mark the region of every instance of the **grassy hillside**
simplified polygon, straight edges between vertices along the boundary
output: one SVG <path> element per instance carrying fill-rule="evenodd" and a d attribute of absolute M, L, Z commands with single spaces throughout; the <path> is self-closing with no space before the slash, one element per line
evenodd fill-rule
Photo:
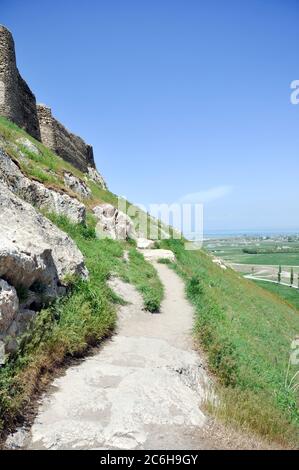
<path fill-rule="evenodd" d="M 270 292 L 276 295 L 284 300 L 292 306 L 298 310 L 298 316 L 299 314 L 299 290 L 297 289 L 291 288 L 287 286 L 277 284 L 263 281 L 254 281 L 256 284 Z"/>
<path fill-rule="evenodd" d="M 294 366 L 287 377 L 290 343 L 299 333 L 299 312 L 281 299 L 250 281 L 244 279 L 230 269 L 225 271 L 216 266 L 208 255 L 201 251 L 195 252 L 185 251 L 182 242 L 175 240 L 161 242 L 162 247 L 172 249 L 176 254 L 177 262 L 171 266 L 185 279 L 187 293 L 196 310 L 195 334 L 201 347 L 206 351 L 210 369 L 215 374 L 221 405 L 216 408 L 209 404 L 209 409 L 223 419 L 288 444 L 299 445 L 299 423 L 298 398 L 290 386 L 289 379 L 297 370 Z M 89 346 L 97 343 L 112 332 L 115 324 L 115 304 L 122 301 L 111 292 L 105 281 L 114 273 L 136 286 L 143 296 L 146 307 L 152 311 L 158 309 L 163 295 L 163 289 L 155 271 L 137 251 L 133 243 L 95 239 L 95 222 L 90 209 L 99 203 L 106 202 L 117 205 L 118 200 L 115 195 L 86 180 L 93 195 L 85 202 L 88 208 L 87 225 L 73 225 L 67 219 L 50 214 L 49 218 L 73 238 L 83 253 L 91 276 L 87 283 L 71 278 L 69 294 L 38 315 L 30 333 L 23 338 L 21 352 L 0 369 L 0 426 L 10 425 L 20 416 L 32 396 L 47 380 L 52 371 L 68 357 L 83 354 Z M 6 120 L 0 118 L 0 143 L 29 177 L 37 179 L 50 187 L 69 192 L 63 185 L 63 172 L 68 171 L 85 180 L 84 175 Z M 37 157 L 19 146 L 17 142 L 19 135 L 25 135 L 39 148 L 41 155 Z M 123 258 L 124 250 L 129 251 L 129 263 Z M 24 158 L 20 158 L 20 150 L 24 153 Z"/>
<path fill-rule="evenodd" d="M 108 190 L 103 189 L 96 183 L 79 170 L 55 154 L 49 149 L 29 135 L 13 123 L 0 116 L 0 145 L 5 151 L 19 167 L 24 174 L 30 178 L 40 182 L 50 189 L 61 191 L 83 202 L 89 211 L 97 205 L 103 203 L 108 203 L 118 207 L 119 197 Z M 70 173 L 84 182 L 91 192 L 91 196 L 82 200 L 80 196 L 64 185 L 64 172 Z M 136 229 L 138 228 L 139 214 L 145 215 L 139 208 L 126 201 L 125 201 L 127 208 L 132 210 L 131 215 Z M 39 151 L 38 155 L 24 146 L 19 140 L 24 137 L 32 142 Z M 161 224 L 156 220 L 159 233 L 161 229 Z M 153 219 L 151 221 L 153 225 Z"/>
<path fill-rule="evenodd" d="M 201 251 L 185 251 L 183 245 L 180 241 L 171 240 L 163 242 L 163 247 L 172 249 L 175 253 L 178 261 L 172 266 L 185 279 L 187 294 L 197 310 L 195 333 L 200 345 L 206 350 L 210 369 L 217 377 L 219 385 L 219 394 L 222 399 L 222 405 L 216 408 L 211 405 L 214 413 L 221 418 L 258 432 L 269 438 L 284 442 L 299 444 L 299 423 L 298 396 L 290 388 L 287 373 L 291 342 L 299 332 L 299 312 L 280 299 L 249 281 L 242 278 L 232 270 L 223 270 L 213 264 L 210 257 Z M 290 369 L 290 377 L 298 370 L 298 366 Z"/>
<path fill-rule="evenodd" d="M 108 239 L 98 240 L 95 234 L 95 220 L 90 209 L 97 204 L 107 202 L 117 206 L 118 199 L 113 193 L 104 190 L 92 181 L 85 179 L 85 175 L 61 159 L 6 119 L 0 117 L 0 145 L 18 164 L 26 175 L 42 182 L 48 187 L 64 191 L 75 197 L 64 185 L 63 174 L 67 171 L 86 181 L 92 192 L 92 196 L 84 201 L 88 209 L 88 214 L 86 224 L 73 225 L 64 217 L 53 214 L 44 214 L 59 227 L 70 235 L 82 252 L 90 274 L 88 282 L 73 278 L 68 279 L 69 287 L 68 295 L 58 300 L 48 308 L 39 312 L 29 331 L 21 339 L 21 346 L 18 354 L 11 358 L 0 370 L 0 433 L 6 431 L 22 418 L 24 411 L 34 394 L 40 391 L 55 369 L 63 363 L 67 357 L 75 357 L 83 355 L 89 347 L 97 344 L 105 337 L 112 334 L 116 320 L 115 304 L 124 302 L 107 287 L 107 281 L 111 275 L 117 275 L 127 282 L 133 283 L 143 296 L 145 308 L 153 312 L 158 310 L 163 296 L 163 287 L 155 270 L 136 249 L 134 243 L 115 241 Z M 21 146 L 17 142 L 20 136 L 27 136 L 40 150 L 38 157 Z M 128 262 L 124 257 L 124 251 L 128 251 Z M 20 158 L 20 150 L 25 157 Z"/>

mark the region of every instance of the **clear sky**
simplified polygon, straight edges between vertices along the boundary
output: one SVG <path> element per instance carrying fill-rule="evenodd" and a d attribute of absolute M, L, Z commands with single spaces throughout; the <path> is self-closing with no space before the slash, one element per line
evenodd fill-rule
<path fill-rule="evenodd" d="M 0 0 L 0 21 L 14 33 L 19 70 L 41 102 L 50 105 L 55 116 L 71 130 L 93 145 L 98 169 L 105 177 L 111 190 L 136 203 L 172 203 L 179 200 L 200 199 L 205 203 L 205 229 L 299 229 L 298 171 L 299 167 L 299 107 L 290 103 L 290 83 L 299 78 L 299 2 L 295 0 L 119 0 Z"/>

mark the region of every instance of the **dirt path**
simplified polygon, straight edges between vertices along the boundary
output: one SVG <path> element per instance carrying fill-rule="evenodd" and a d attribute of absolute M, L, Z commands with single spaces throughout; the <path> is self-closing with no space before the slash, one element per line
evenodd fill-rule
<path fill-rule="evenodd" d="M 160 314 L 151 314 L 144 311 L 141 297 L 132 286 L 115 279 L 110 282 L 113 289 L 130 303 L 120 308 L 117 334 L 110 340 L 106 342 L 96 355 L 85 360 L 80 364 L 69 368 L 63 376 L 54 380 L 51 389 L 41 400 L 38 414 L 33 424 L 26 448 L 39 449 L 185 449 L 250 448 L 261 447 L 257 442 L 228 431 L 207 418 L 201 408 L 210 385 L 200 357 L 193 349 L 191 332 L 193 323 L 193 309 L 185 298 L 183 281 L 166 265 L 155 264 L 165 288 L 165 297 Z"/>

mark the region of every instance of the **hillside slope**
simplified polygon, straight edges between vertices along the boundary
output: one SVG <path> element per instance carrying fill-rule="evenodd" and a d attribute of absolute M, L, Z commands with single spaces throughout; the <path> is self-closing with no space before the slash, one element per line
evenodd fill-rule
<path fill-rule="evenodd" d="M 299 379 L 292 380 L 298 370 L 298 365 L 289 364 L 292 341 L 299 335 L 299 316 L 297 310 L 277 297 L 257 286 L 252 281 L 246 280 L 231 269 L 221 269 L 211 261 L 211 257 L 202 251 L 187 252 L 180 241 L 170 240 L 162 242 L 164 246 L 175 251 L 177 262 L 172 266 L 185 279 L 188 296 L 195 306 L 197 313 L 195 331 L 199 344 L 207 353 L 210 370 L 218 377 L 219 395 L 222 399 L 219 408 L 211 406 L 218 417 L 256 431 L 267 437 L 283 442 L 299 445 L 299 426 L 298 393 L 295 386 Z"/>
<path fill-rule="evenodd" d="M 112 203 L 117 206 L 117 197 L 104 188 L 98 179 L 93 180 L 54 154 L 48 149 L 6 119 L 0 118 L 0 157 L 1 162 L 0 181 L 15 192 L 21 198 L 32 204 L 57 226 L 71 237 L 83 255 L 89 274 L 88 280 L 75 276 L 68 276 L 63 281 L 68 291 L 64 297 L 59 297 L 46 308 L 37 307 L 38 311 L 23 334 L 16 338 L 19 348 L 7 358 L 5 364 L 0 370 L 0 431 L 6 432 L 21 420 L 32 397 L 41 390 L 57 367 L 61 365 L 66 357 L 80 356 L 106 336 L 111 334 L 115 325 L 115 304 L 123 301 L 113 294 L 106 283 L 112 273 L 119 275 L 124 281 L 133 283 L 143 296 L 145 308 L 151 311 L 158 310 L 163 296 L 163 288 L 154 269 L 135 248 L 134 242 L 97 238 L 95 228 L 97 222 L 92 211 L 93 207 L 105 203 Z M 27 300 L 29 289 L 22 283 L 12 287 L 17 293 L 20 303 Z M 79 194 L 65 184 L 65 174 L 74 177 L 80 190 Z M 76 209 L 70 212 L 73 216 L 79 206 L 80 223 L 75 223 L 67 217 L 70 207 Z M 31 206 L 31 210 L 45 224 L 41 215 Z M 26 249 L 31 250 L 28 233 L 28 241 Z M 32 237 L 36 234 L 32 226 Z"/>
<path fill-rule="evenodd" d="M 44 198 L 39 198 L 39 211 L 73 239 L 83 254 L 89 273 L 89 280 L 84 280 L 73 277 L 67 279 L 67 294 L 39 312 L 33 322 L 20 341 L 20 348 L 0 370 L 0 422 L 3 428 L 12 426 L 22 418 L 25 409 L 36 392 L 41 389 L 57 366 L 61 365 L 66 357 L 82 355 L 90 345 L 94 345 L 114 330 L 116 316 L 114 304 L 123 302 L 108 288 L 107 281 L 113 273 L 136 286 L 143 296 L 145 307 L 151 311 L 158 310 L 163 296 L 163 289 L 155 270 L 136 249 L 135 242 L 131 240 L 123 241 L 97 238 L 95 228 L 96 222 L 92 209 L 99 204 L 108 203 L 117 207 L 118 197 L 103 187 L 100 179 L 93 179 L 76 169 L 4 118 L 0 118 L 0 148 L 16 165 L 19 171 L 30 180 L 57 194 L 71 198 L 74 204 L 82 204 L 84 211 L 80 223 L 71 220 L 61 209 L 64 205 L 52 206 L 56 211 L 44 206 Z M 175 253 L 177 261 L 172 265 L 186 282 L 187 293 L 197 310 L 195 333 L 199 346 L 206 351 L 210 368 L 219 386 L 220 405 L 215 408 L 208 404 L 208 408 L 221 418 L 258 432 L 267 437 L 289 445 L 298 445 L 299 416 L 298 411 L 298 399 L 290 381 L 298 368 L 288 366 L 291 342 L 299 332 L 299 313 L 289 305 L 228 269 L 224 270 L 214 264 L 210 256 L 200 251 L 185 251 L 181 241 L 167 240 L 160 243 L 161 247 L 170 249 Z M 17 185 L 18 196 L 28 198 L 28 190 L 24 191 L 24 185 Z M 4 179 L 7 185 L 12 180 L 6 175 Z M 19 295 L 26 295 L 23 289 L 19 289 Z"/>

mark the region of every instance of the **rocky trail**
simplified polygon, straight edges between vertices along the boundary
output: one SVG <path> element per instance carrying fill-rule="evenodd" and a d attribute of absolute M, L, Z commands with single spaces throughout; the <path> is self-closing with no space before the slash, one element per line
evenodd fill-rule
<path fill-rule="evenodd" d="M 11 448 L 44 449 L 206 449 L 229 448 L 260 448 L 258 441 L 224 428 L 205 415 L 203 405 L 207 395 L 211 393 L 211 384 L 199 354 L 193 349 L 192 332 L 194 311 L 184 296 L 184 283 L 167 265 L 156 263 L 150 255 L 165 288 L 165 295 L 160 314 L 151 314 L 143 310 L 142 298 L 134 287 L 115 278 L 110 281 L 111 287 L 129 303 L 119 308 L 119 319 L 117 332 L 110 340 L 106 341 L 95 355 L 68 369 L 63 376 L 55 379 L 50 389 L 40 400 L 38 411 L 30 432 L 24 435 L 21 430 L 8 438 L 7 445 Z"/>

